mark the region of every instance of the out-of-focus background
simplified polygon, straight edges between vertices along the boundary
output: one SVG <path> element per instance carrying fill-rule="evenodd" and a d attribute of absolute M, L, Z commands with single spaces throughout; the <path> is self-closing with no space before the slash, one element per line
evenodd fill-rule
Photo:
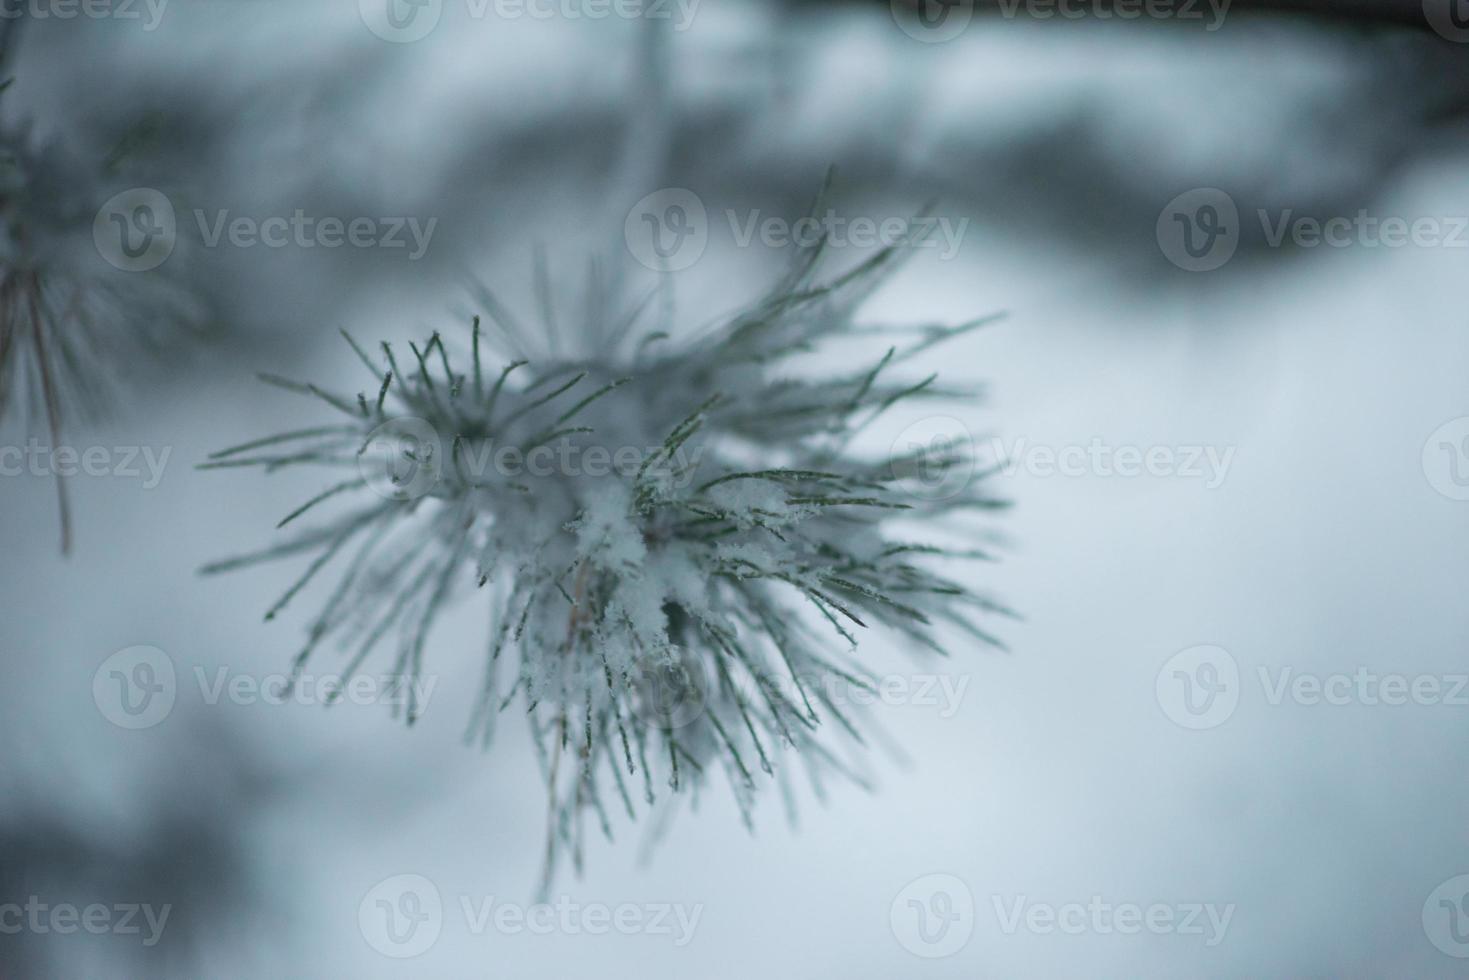
<path fill-rule="evenodd" d="M 0 977 L 1456 977 L 1469 970 L 1469 658 L 1469 309 L 1469 26 L 1456 3 L 1333 7 L 1017 0 L 992 6 L 690 0 L 647 8 L 585 0 L 28 2 L 1 111 L 86 163 L 128 148 L 120 184 L 157 190 L 172 205 L 178 257 L 211 315 L 201 336 L 157 357 L 100 364 L 124 389 L 101 417 L 67 419 L 62 444 L 105 449 L 106 474 L 68 478 L 76 545 L 60 556 L 54 480 L 26 469 L 0 479 Z M 906 686 L 877 709 L 887 734 L 873 749 L 874 788 L 799 793 L 795 826 L 769 793 L 748 835 L 727 792 L 716 785 L 650 849 L 641 824 L 589 849 L 586 874 L 556 879 L 549 912 L 533 910 L 546 805 L 528 737 L 508 714 L 487 753 L 460 744 L 490 613 L 468 595 L 429 645 L 434 703 L 411 731 L 383 704 L 271 704 L 262 694 L 300 648 L 306 612 L 260 621 L 300 565 L 200 578 L 203 563 L 271 543 L 278 518 L 319 488 L 307 476 L 195 470 L 212 450 L 321 419 L 317 404 L 259 384 L 258 370 L 359 386 L 339 326 L 371 342 L 458 328 L 468 274 L 492 284 L 531 320 L 536 250 L 570 309 L 593 257 L 649 277 L 641 214 L 667 219 L 670 188 L 695 202 L 692 245 L 665 262 L 677 324 L 694 326 L 737 308 L 776 279 L 792 251 L 774 231 L 802 215 L 833 166 L 832 212 L 877 224 L 930 210 L 936 233 L 866 305 L 871 323 L 955 322 L 1003 309 L 1008 319 L 927 354 L 921 368 L 986 385 L 985 403 L 947 406 L 984 453 L 1004 457 L 1003 560 L 970 573 L 1024 616 L 998 627 L 1011 652 L 959 648 L 936 669 L 875 637 L 863 655 Z M 327 248 L 312 230 L 274 245 L 226 229 L 303 218 L 370 219 L 370 243 Z M 166 707 L 129 715 L 112 684 L 161 652 L 173 670 Z M 0 445 L 22 447 L 43 428 L 12 415 Z M 834 268 L 869 254 L 851 224 Z"/>

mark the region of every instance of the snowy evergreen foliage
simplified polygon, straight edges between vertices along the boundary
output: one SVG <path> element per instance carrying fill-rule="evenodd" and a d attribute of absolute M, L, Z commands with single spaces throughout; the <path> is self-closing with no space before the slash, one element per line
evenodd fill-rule
<path fill-rule="evenodd" d="M 97 418 L 120 382 L 116 367 L 139 354 L 156 358 L 200 327 L 204 313 L 179 272 L 183 259 L 176 256 L 168 267 L 134 271 L 109 263 L 93 231 L 108 200 L 108 183 L 118 183 L 103 160 L 91 168 L 74 161 L 57 142 L 36 140 L 29 122 L 0 121 L 0 424 L 21 410 L 31 418 L 43 418 L 52 446 L 60 445 L 63 419 L 72 414 Z M 57 477 L 63 552 L 70 547 L 70 517 L 63 482 Z"/>
<path fill-rule="evenodd" d="M 466 352 L 439 336 L 374 357 L 348 336 L 372 383 L 353 398 L 273 376 L 264 379 L 334 408 L 338 419 L 217 452 L 205 467 L 340 467 L 346 475 L 285 517 L 284 525 L 321 506 L 350 505 L 337 516 L 268 549 L 208 566 L 211 573 L 293 556 L 312 556 L 304 573 L 267 613 L 270 620 L 338 555 L 341 574 L 295 662 L 297 674 L 328 636 L 348 650 L 350 675 L 390 636 L 410 724 L 419 712 L 411 683 L 431 659 L 430 628 L 457 590 L 480 586 L 494 595 L 484 680 L 466 738 L 487 741 L 495 714 L 518 702 L 530 719 L 549 791 L 548 876 L 563 843 L 581 866 L 584 818 L 592 814 L 610 837 L 609 808 L 628 812 L 723 769 L 747 818 L 756 785 L 788 756 L 802 761 L 818 787 L 826 770 L 860 778 L 821 726 L 833 721 L 853 749 L 862 743 L 860 720 L 834 690 L 875 684 L 855 656 L 858 635 L 871 626 L 888 627 L 903 646 L 942 652 L 943 632 L 997 646 L 982 620 L 1006 610 L 925 566 L 937 557 L 985 558 L 962 514 L 995 509 L 968 445 L 920 446 L 889 458 L 864 459 L 850 448 L 856 433 L 899 403 L 969 395 L 896 375 L 900 365 L 937 343 L 982 323 L 894 331 L 909 341 L 859 371 L 812 377 L 793 368 L 796 358 L 839 339 L 890 331 L 853 325 L 853 311 L 896 263 L 891 249 L 828 281 L 817 280 L 823 246 L 804 249 L 788 275 L 749 311 L 682 339 L 638 327 L 648 301 L 613 319 L 594 275 L 576 355 L 527 359 L 538 343 L 485 288 L 474 296 L 493 332 L 474 317 Z M 942 497 L 908 491 L 946 478 L 954 489 Z M 545 291 L 540 336 L 559 334 Z M 509 362 L 489 358 L 491 333 Z"/>

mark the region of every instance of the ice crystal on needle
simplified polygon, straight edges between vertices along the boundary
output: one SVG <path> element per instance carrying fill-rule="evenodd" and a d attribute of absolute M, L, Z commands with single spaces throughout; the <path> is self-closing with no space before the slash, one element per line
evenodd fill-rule
<path fill-rule="evenodd" d="M 724 770 L 748 819 L 753 790 L 789 753 L 818 777 L 825 770 L 851 773 L 823 722 L 861 742 L 859 722 L 832 684 L 872 685 L 855 654 L 859 633 L 882 625 L 912 646 L 939 651 L 944 631 L 995 644 L 982 620 L 1004 609 L 925 565 L 934 556 L 986 557 L 962 541 L 961 512 L 995 508 L 967 445 L 923 443 L 875 460 L 851 450 L 853 436 L 901 401 L 956 397 L 929 378 L 899 380 L 899 365 L 932 345 L 981 323 L 913 329 L 875 365 L 819 377 L 795 370 L 793 360 L 841 337 L 874 332 L 853 325 L 853 311 L 893 264 L 894 251 L 883 251 L 843 275 L 821 282 L 819 245 L 804 250 L 784 280 L 749 311 L 681 340 L 639 327 L 641 308 L 612 320 L 590 301 L 578 357 L 523 358 L 535 339 L 483 289 L 464 352 L 438 335 L 376 358 L 347 336 L 373 382 L 353 398 L 278 377 L 265 379 L 334 408 L 337 421 L 269 437 L 214 454 L 207 466 L 340 467 L 347 473 L 285 518 L 352 501 L 344 512 L 267 550 L 212 565 L 215 572 L 273 559 L 311 555 L 309 566 L 266 615 L 271 618 L 339 555 L 341 573 L 295 662 L 298 672 L 328 637 L 342 642 L 354 672 L 382 643 L 397 644 L 393 673 L 403 680 L 409 722 L 418 714 L 412 683 L 432 656 L 430 629 L 455 592 L 478 585 L 493 594 L 495 618 L 487 643 L 484 679 L 467 737 L 487 740 L 495 714 L 518 702 L 530 719 L 550 795 L 548 864 L 566 843 L 580 865 L 584 819 L 591 814 L 610 835 L 608 810 L 698 785 L 713 771 Z M 492 332 L 508 359 L 490 358 Z"/>

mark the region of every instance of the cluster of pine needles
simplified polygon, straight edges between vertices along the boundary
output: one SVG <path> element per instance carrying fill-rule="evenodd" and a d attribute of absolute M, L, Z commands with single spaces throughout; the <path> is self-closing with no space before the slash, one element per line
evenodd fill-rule
<path fill-rule="evenodd" d="M 484 647 L 484 675 L 465 739 L 485 743 L 499 714 L 518 702 L 529 720 L 548 791 L 547 882 L 564 848 L 580 871 L 588 817 L 610 838 L 614 805 L 632 817 L 666 788 L 677 793 L 722 770 L 748 822 L 760 773 L 789 789 L 782 753 L 801 763 L 817 790 L 831 771 L 861 781 L 862 720 L 844 690 L 874 691 L 879 680 L 856 657 L 859 634 L 882 627 L 909 649 L 943 655 L 946 636 L 998 647 L 984 620 L 1008 610 L 936 570 L 954 559 L 989 559 L 973 517 L 999 508 L 970 446 L 945 444 L 874 456 L 853 449 L 859 435 L 896 406 L 971 397 L 976 393 L 897 375 L 907 361 L 994 318 L 953 326 L 861 327 L 853 312 L 895 265 L 896 250 L 883 250 L 844 274 L 821 280 L 825 242 L 803 249 L 785 278 L 748 310 L 683 336 L 640 327 L 656 290 L 614 318 L 596 270 L 571 354 L 549 298 L 541 304 L 541 332 L 530 332 L 483 286 L 473 296 L 494 330 L 466 317 L 467 358 L 437 333 L 403 353 L 384 343 L 376 357 L 343 331 L 370 384 L 355 396 L 269 375 L 265 381 L 314 400 L 329 420 L 217 452 L 205 466 L 341 471 L 280 525 L 336 507 L 341 512 L 264 550 L 212 564 L 209 573 L 302 556 L 306 569 L 265 615 L 272 619 L 331 564 L 339 575 L 293 663 L 297 677 L 328 638 L 342 649 L 349 678 L 385 643 L 412 724 L 434 624 L 458 591 L 490 592 L 493 622 Z M 831 342 L 875 334 L 902 336 L 877 362 L 853 371 L 800 370 Z M 517 460 L 555 449 L 563 464 L 534 472 L 486 464 L 508 446 Z M 564 464 L 598 452 L 629 465 L 600 470 Z M 921 490 L 936 480 L 958 485 L 939 499 Z M 557 337 L 557 350 L 541 350 L 536 336 Z"/>

